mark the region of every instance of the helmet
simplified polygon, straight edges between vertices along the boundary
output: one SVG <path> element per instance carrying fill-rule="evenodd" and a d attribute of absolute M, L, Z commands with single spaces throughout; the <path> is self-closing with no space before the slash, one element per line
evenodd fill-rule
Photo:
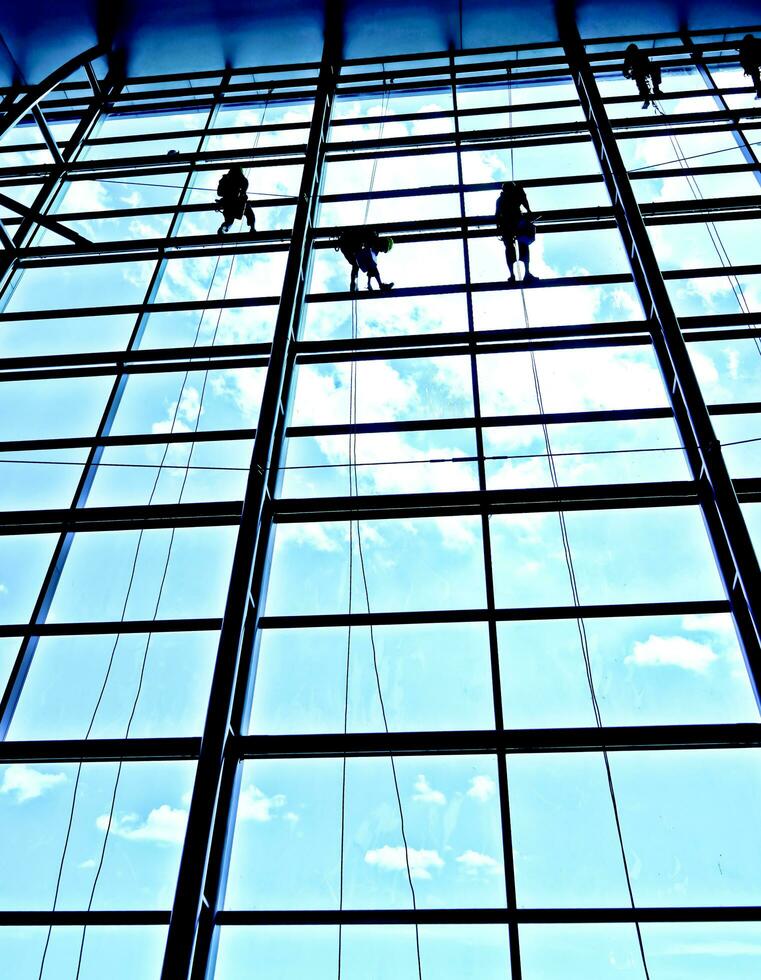
<path fill-rule="evenodd" d="M 384 239 L 384 252 L 391 252 L 394 243 L 392 238 L 389 237 Z"/>
<path fill-rule="evenodd" d="M 502 183 L 502 191 L 508 191 L 514 189 L 516 185 L 515 181 L 511 180 L 510 181 L 506 181 Z"/>

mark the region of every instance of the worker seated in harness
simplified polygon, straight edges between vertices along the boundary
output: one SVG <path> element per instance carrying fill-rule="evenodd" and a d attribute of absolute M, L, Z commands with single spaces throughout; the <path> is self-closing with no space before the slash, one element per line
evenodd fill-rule
<path fill-rule="evenodd" d="M 626 48 L 623 69 L 623 76 L 635 80 L 639 92 L 644 101 L 642 108 L 647 109 L 656 98 L 662 98 L 662 93 L 660 89 L 661 77 L 661 70 L 659 66 L 653 65 L 648 56 L 638 48 L 636 44 L 632 43 Z"/>
<path fill-rule="evenodd" d="M 367 275 L 367 289 L 372 291 L 372 279 L 376 280 L 381 291 L 390 291 L 395 283 L 382 282 L 377 263 L 378 252 L 388 253 L 393 246 L 393 239 L 381 237 L 371 228 L 358 227 L 344 230 L 339 239 L 336 248 L 340 250 L 351 267 L 350 291 L 354 292 L 357 288 L 357 277 L 360 270 Z"/>
<path fill-rule="evenodd" d="M 247 197 L 248 181 L 239 165 L 233 165 L 228 172 L 223 175 L 218 184 L 217 192 L 219 199 L 216 203 L 217 209 L 223 213 L 224 219 L 218 230 L 218 234 L 223 234 L 229 231 L 234 221 L 245 217 L 247 221 L 249 232 L 255 233 L 255 219 L 253 211 Z"/>
<path fill-rule="evenodd" d="M 522 282 L 527 283 L 537 282 L 537 277 L 529 272 L 530 255 L 528 250 L 535 239 L 534 219 L 523 186 L 516 182 L 507 180 L 503 185 L 496 207 L 496 224 L 500 237 L 504 243 L 510 283 L 516 283 L 514 269 L 517 258 L 524 264 L 525 273 Z M 519 252 L 516 256 L 516 243 Z"/>
<path fill-rule="evenodd" d="M 745 34 L 738 48 L 740 63 L 745 75 L 750 76 L 754 86 L 756 99 L 761 99 L 761 39 L 757 38 L 751 34 Z"/>

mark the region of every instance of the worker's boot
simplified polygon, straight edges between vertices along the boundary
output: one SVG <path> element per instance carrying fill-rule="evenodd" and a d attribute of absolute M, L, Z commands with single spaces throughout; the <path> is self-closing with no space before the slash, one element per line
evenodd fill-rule
<path fill-rule="evenodd" d="M 393 289 L 395 283 L 381 283 L 380 286 L 381 291 L 387 292 Z"/>

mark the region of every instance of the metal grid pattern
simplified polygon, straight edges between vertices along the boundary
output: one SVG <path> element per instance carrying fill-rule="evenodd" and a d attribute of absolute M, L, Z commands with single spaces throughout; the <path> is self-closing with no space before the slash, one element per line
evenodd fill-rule
<path fill-rule="evenodd" d="M 539 976 L 521 946 L 525 927 L 549 925 L 758 922 L 761 906 L 738 892 L 737 901 L 653 904 L 539 903 L 524 896 L 514 837 L 512 759 L 620 756 L 755 749 L 761 732 L 756 713 L 636 723 L 568 724 L 562 721 L 513 724 L 502 629 L 512 624 L 603 624 L 640 618 L 732 616 L 746 667 L 741 683 L 758 699 L 761 579 L 744 514 L 761 500 L 761 474 L 741 452 L 761 408 L 759 400 L 711 399 L 690 355 L 700 345 L 758 344 L 761 320 L 754 309 L 681 310 L 678 292 L 731 276 L 750 284 L 761 272 L 751 253 L 738 262 L 671 268 L 654 247 L 659 230 L 724 228 L 757 221 L 758 190 L 739 181 L 761 181 L 753 134 L 761 124 L 747 85 L 724 80 L 741 27 L 720 35 L 664 35 L 640 39 L 664 65 L 665 114 L 640 114 L 637 95 L 609 90 L 626 46 L 620 37 L 581 41 L 570 18 L 550 44 L 341 63 L 339 30 L 329 27 L 322 63 L 139 79 L 100 77 L 97 49 L 65 66 L 38 89 L 8 91 L 0 173 L 3 240 L 0 388 L 95 404 L 83 425 L 7 424 L 0 435 L 2 464 L 49 472 L 68 466 L 76 478 L 52 490 L 39 506 L 5 506 L 2 533 L 33 568 L 28 617 L 4 622 L 0 636 L 12 645 L 0 708 L 2 765 L 110 766 L 135 764 L 184 762 L 192 767 L 186 820 L 169 875 L 173 901 L 153 908 L 118 898 L 108 907 L 36 899 L 0 910 L 1 928 L 162 926 L 163 979 L 213 977 L 226 930 L 278 927 L 500 926 L 512 980 Z M 495 774 L 503 903 L 459 906 L 455 897 L 413 911 L 398 902 L 340 909 L 333 893 L 303 904 L 294 879 L 290 907 L 225 904 L 247 766 L 280 760 L 380 760 L 487 759 Z M 485 630 L 492 722 L 469 728 L 452 725 L 288 732 L 257 729 L 257 669 L 267 638 L 354 630 L 478 624 Z M 638 597 L 636 588 L 582 590 L 582 601 L 511 601 L 504 585 L 505 524 L 561 512 L 568 517 L 690 514 L 710 545 L 723 592 Z M 40 738 L 17 725 L 31 678 L 46 641 L 119 642 L 125 637 L 191 637 L 210 636 L 214 650 L 198 694 L 204 710 L 191 733 L 154 735 L 86 729 L 90 708 L 80 705 L 75 730 Z M 442 603 L 381 601 L 374 610 L 301 607 L 297 595 L 309 552 L 287 558 L 279 534 L 348 524 L 429 527 L 436 521 L 468 521 L 483 577 L 481 601 Z M 641 424 L 669 425 L 682 475 L 617 478 L 498 481 L 493 464 L 522 454 L 494 451 L 504 433 L 524 433 Z M 75 616 L 71 589 L 99 594 L 76 550 L 81 539 L 135 540 L 133 577 L 149 535 L 171 535 L 164 574 L 183 530 L 190 534 L 182 562 L 201 565 L 206 559 L 193 534 L 228 535 L 229 547 L 207 574 L 223 583 L 215 609 L 171 600 L 163 613 L 163 578 L 154 604 Z M 561 406 L 495 410 L 491 362 L 647 351 L 665 381 L 659 404 Z M 531 198 L 540 198 L 540 238 L 603 233 L 597 270 L 564 269 L 523 292 L 478 269 L 495 237 L 490 205 L 502 179 L 477 179 L 487 153 L 533 161 L 521 178 Z M 440 407 L 410 417 L 346 419 L 314 402 L 305 416 L 301 377 L 356 364 L 360 394 L 375 365 L 420 365 L 421 376 L 457 364 L 469 409 Z M 443 483 L 390 491 L 382 479 L 364 479 L 359 495 L 287 481 L 313 458 L 301 449 L 354 435 L 370 448 L 373 437 L 408 435 L 422 451 L 390 465 L 423 466 L 445 436 L 462 449 L 460 456 L 429 461 L 448 474 Z M 360 223 L 362 213 L 411 260 L 391 294 L 351 294 L 331 286 L 333 246 L 343 224 Z M 234 161 L 251 168 L 257 236 L 216 236 L 211 193 L 218 173 Z M 635 169 L 629 146 L 725 135 L 736 146 Z M 260 371 L 255 411 L 218 424 L 203 394 Z M 592 289 L 605 298 L 628 291 L 636 313 L 578 320 L 545 312 L 574 307 L 574 291 Z M 164 200 L 72 206 L 92 184 L 159 189 Z M 198 449 L 208 471 L 236 473 L 219 493 L 202 484 L 189 501 L 182 495 Z M 174 416 L 148 429 L 136 405 L 157 391 Z M 101 295 L 101 271 L 136 269 L 122 296 Z M 291 192 L 260 192 L 264 174 L 292 167 Z M 189 375 L 204 379 L 194 417 L 182 407 Z M 109 500 L 101 485 L 124 486 L 143 466 L 149 481 Z M 563 168 L 562 155 L 581 147 L 595 166 Z M 346 485 L 348 458 L 332 457 L 322 468 Z M 131 561 L 129 550 L 95 567 L 107 577 Z M 434 328 L 416 329 L 412 310 L 439 310 Z M 442 247 L 460 249 L 456 274 L 439 258 Z M 185 479 L 155 496 L 159 481 L 174 468 Z M 174 270 L 185 268 L 185 296 L 167 288 Z M 120 829 L 113 801 L 102 852 Z M 688 176 L 708 189 L 692 198 L 682 194 Z M 260 260 L 276 270 L 250 290 Z M 346 327 L 353 303 L 361 330 L 353 339 Z M 605 264 L 610 239 L 627 260 Z M 375 187 L 375 170 L 397 165 L 394 175 Z M 355 116 L 343 106 L 369 104 L 379 111 Z M 422 934 L 423 976 L 434 943 Z M 293 601 L 283 598 L 283 568 L 290 572 Z M 259 326 L 217 332 L 227 319 Z M 234 263 L 247 263 L 249 279 L 236 282 Z M 428 175 L 448 168 L 452 179 L 433 184 Z M 201 595 L 179 577 L 178 595 Z M 370 189 L 353 190 L 352 166 Z M 616 443 L 605 452 L 650 452 Z M 46 542 L 27 559 L 24 541 Z M 677 191 L 652 195 L 652 180 Z M 199 318 L 195 337 L 182 325 Z M 406 327 L 383 330 L 386 317 Z M 743 190 L 727 193 L 728 176 Z"/>

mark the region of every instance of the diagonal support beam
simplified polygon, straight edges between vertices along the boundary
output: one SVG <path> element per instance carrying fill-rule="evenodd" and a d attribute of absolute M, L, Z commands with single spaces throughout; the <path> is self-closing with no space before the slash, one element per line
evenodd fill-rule
<path fill-rule="evenodd" d="M 761 706 L 761 573 L 758 560 L 704 399 L 643 218 L 638 205 L 575 20 L 573 5 L 557 0 L 556 11 L 560 36 L 614 210 L 617 224 L 629 258 L 632 274 L 648 323 L 654 347 L 692 474 L 697 484 L 702 511 L 733 614 L 757 700 Z"/>
<path fill-rule="evenodd" d="M 84 68 L 86 74 L 94 96 L 97 97 L 101 97 L 103 93 L 102 91 L 101 84 L 98 79 L 90 61 L 85 61 Z"/>
<path fill-rule="evenodd" d="M 681 38 L 696 68 L 719 110 L 729 113 L 731 109 L 715 80 L 704 58 L 702 51 L 696 47 L 689 32 L 683 28 L 680 32 Z M 742 129 L 738 126 L 732 130 L 732 135 L 740 150 L 746 162 L 754 168 L 752 172 L 757 182 L 761 185 L 761 170 L 758 157 Z"/>
<path fill-rule="evenodd" d="M 65 226 L 55 219 L 20 203 L 7 195 L 0 193 L 0 204 L 12 211 L 48 229 L 78 245 L 92 246 L 93 242 Z"/>
<path fill-rule="evenodd" d="M 15 254 L 16 250 L 15 245 L 2 220 L 0 220 L 0 242 L 5 251 Z"/>
<path fill-rule="evenodd" d="M 65 162 L 59 148 L 55 138 L 40 107 L 37 104 L 32 110 L 32 114 L 56 164 L 59 166 L 65 166 Z"/>

